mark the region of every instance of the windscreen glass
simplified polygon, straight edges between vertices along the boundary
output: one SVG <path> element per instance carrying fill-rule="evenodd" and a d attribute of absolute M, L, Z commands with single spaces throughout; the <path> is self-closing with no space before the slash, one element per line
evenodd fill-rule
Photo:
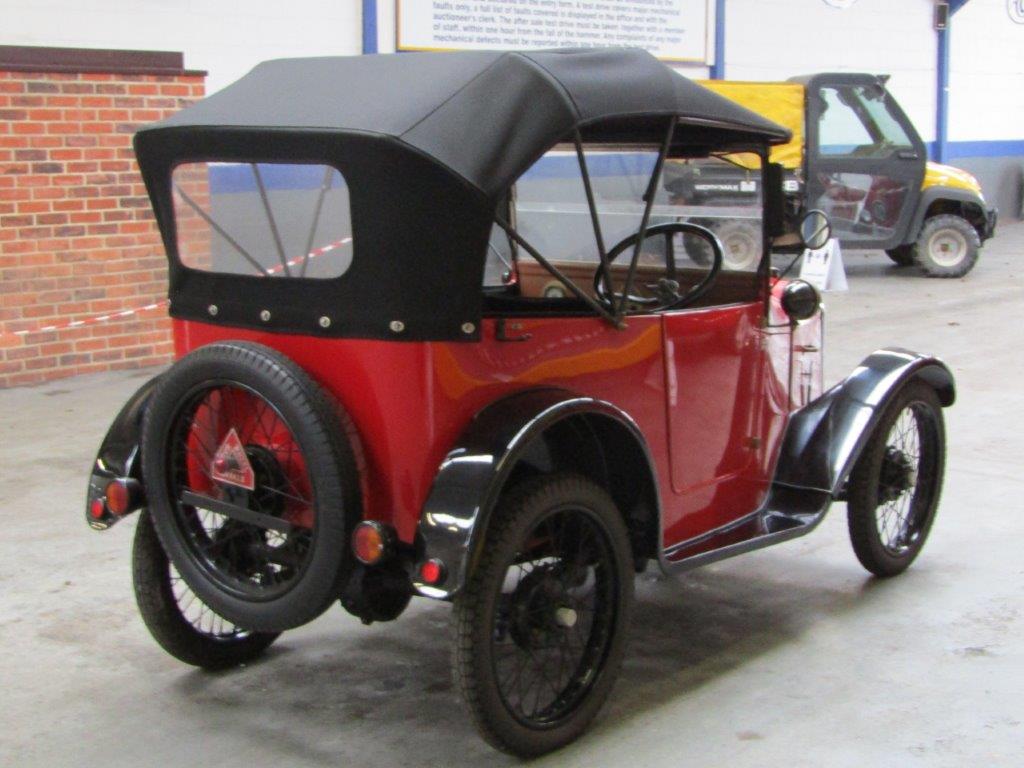
<path fill-rule="evenodd" d="M 749 152 L 706 157 L 667 160 L 654 188 L 655 196 L 648 228 L 677 223 L 697 224 L 717 236 L 723 247 L 723 271 L 755 273 L 761 260 L 763 197 L 760 156 Z M 516 230 L 584 292 L 593 296 L 600 257 L 576 152 L 559 150 L 547 154 L 517 181 L 510 211 Z M 657 149 L 586 148 L 585 155 L 606 252 L 613 254 L 612 283 L 623 282 L 632 256 L 645 205 L 644 197 L 657 161 Z M 648 282 L 656 282 L 663 272 L 680 273 L 673 278 L 684 284 L 701 278 L 712 262 L 712 252 L 706 240 L 678 231 L 668 237 L 650 234 L 642 244 L 638 266 Z M 558 279 L 539 267 L 520 248 L 518 255 L 519 292 L 524 296 L 569 299 L 570 293 Z M 500 228 L 494 227 L 484 285 L 499 286 L 510 272 L 508 265 L 514 251 Z"/>

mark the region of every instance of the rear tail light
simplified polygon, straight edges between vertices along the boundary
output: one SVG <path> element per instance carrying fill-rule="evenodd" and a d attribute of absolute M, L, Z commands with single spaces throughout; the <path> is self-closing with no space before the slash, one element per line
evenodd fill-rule
<path fill-rule="evenodd" d="M 394 535 L 388 527 L 376 521 L 363 521 L 354 528 L 352 539 L 352 547 L 353 553 L 357 560 L 366 565 L 375 565 L 381 563 L 393 554 L 394 546 Z"/>
<path fill-rule="evenodd" d="M 432 558 L 422 563 L 419 569 L 420 580 L 426 585 L 435 586 L 441 583 L 444 579 L 446 574 L 444 565 L 442 561 L 436 558 Z"/>
<path fill-rule="evenodd" d="M 106 506 L 110 513 L 117 516 L 122 516 L 141 506 L 141 485 L 133 479 L 120 479 L 111 480 L 105 487 Z"/>
<path fill-rule="evenodd" d="M 106 506 L 103 498 L 94 498 L 90 503 L 89 510 L 91 517 L 96 520 L 101 520 L 104 516 L 106 512 Z"/>

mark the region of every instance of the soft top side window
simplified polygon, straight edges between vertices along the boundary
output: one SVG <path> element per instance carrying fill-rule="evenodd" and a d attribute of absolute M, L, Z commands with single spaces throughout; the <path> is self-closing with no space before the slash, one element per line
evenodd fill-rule
<path fill-rule="evenodd" d="M 172 175 L 178 258 L 184 266 L 202 271 L 275 278 L 337 278 L 346 272 L 352 262 L 353 247 L 348 187 L 340 171 L 330 166 L 313 164 L 226 162 L 194 162 L 177 165 Z"/>

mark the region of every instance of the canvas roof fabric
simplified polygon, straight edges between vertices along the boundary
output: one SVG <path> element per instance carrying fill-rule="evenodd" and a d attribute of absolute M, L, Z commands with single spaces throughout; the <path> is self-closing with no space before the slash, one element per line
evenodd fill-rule
<path fill-rule="evenodd" d="M 790 140 L 789 130 L 683 77 L 646 52 L 636 49 L 576 49 L 527 52 L 412 53 L 272 60 L 259 65 L 239 81 L 164 120 L 141 129 L 140 134 L 167 129 L 313 130 L 386 136 L 449 170 L 489 197 L 500 195 L 544 152 L 579 128 L 588 139 L 601 139 L 599 125 L 634 118 L 678 115 L 680 122 L 776 144 Z M 665 131 L 664 123 L 650 123 L 651 141 L 660 141 Z"/>

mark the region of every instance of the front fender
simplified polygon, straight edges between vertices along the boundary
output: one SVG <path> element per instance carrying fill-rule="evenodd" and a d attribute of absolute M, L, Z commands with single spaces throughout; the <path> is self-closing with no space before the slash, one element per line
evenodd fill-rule
<path fill-rule="evenodd" d="M 982 197 L 972 190 L 946 186 L 931 186 L 924 189 L 919 198 L 911 221 L 903 240 L 903 244 L 915 243 L 924 225 L 927 212 L 933 203 L 940 200 L 946 200 L 976 207 L 986 223 L 984 228 L 987 232 L 979 232 L 979 236 L 984 240 L 987 236 L 991 236 L 991 229 L 995 225 L 991 221 L 994 213 L 989 211 Z"/>
<path fill-rule="evenodd" d="M 634 440 L 652 480 L 647 491 L 651 506 L 658 506 L 653 463 L 640 429 L 626 413 L 607 402 L 557 389 L 537 389 L 510 396 L 487 407 L 475 416 L 442 462 L 422 511 L 418 531 L 425 558 L 439 559 L 444 565 L 447 576 L 441 585 L 431 586 L 418 581 L 418 574 L 413 577 L 414 585 L 422 595 L 449 600 L 461 588 L 471 567 L 479 556 L 490 516 L 515 467 L 539 437 L 571 417 L 581 416 L 614 422 L 624 443 Z M 581 440 L 581 455 L 588 456 L 585 444 L 592 434 Z M 657 517 L 661 512 L 656 508 L 650 511 Z M 595 463 L 603 463 L 603 455 Z"/>
<path fill-rule="evenodd" d="M 98 499 L 103 499 L 109 482 L 117 479 L 132 482 L 137 494 L 138 508 L 144 499 L 141 466 L 141 444 L 142 422 L 152 394 L 160 378 L 158 374 L 140 387 L 124 405 L 111 424 L 99 448 L 90 477 L 86 501 L 86 519 L 90 526 L 99 530 L 108 528 L 119 519 L 104 507 L 101 515 L 94 514 L 93 504 Z"/>
<path fill-rule="evenodd" d="M 828 492 L 834 497 L 838 495 L 891 397 L 908 382 L 914 379 L 922 379 L 935 389 L 942 404 L 948 407 L 955 401 L 955 383 L 949 368 L 939 359 L 896 348 L 878 350 L 868 357 L 844 380 L 792 415 L 781 447 L 774 480 L 775 484 L 792 488 Z"/>

